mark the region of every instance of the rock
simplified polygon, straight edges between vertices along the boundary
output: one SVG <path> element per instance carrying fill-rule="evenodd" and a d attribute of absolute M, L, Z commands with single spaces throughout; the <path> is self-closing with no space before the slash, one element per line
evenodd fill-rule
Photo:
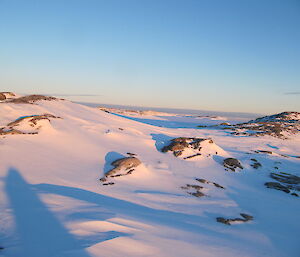
<path fill-rule="evenodd" d="M 185 190 L 190 190 L 192 189 L 196 191 L 194 192 L 187 192 L 187 193 L 196 197 L 201 197 L 206 196 L 205 194 L 201 192 L 201 189 L 203 189 L 203 187 L 198 185 L 194 185 L 188 184 L 186 186 L 182 187 L 181 188 Z"/>
<path fill-rule="evenodd" d="M 172 141 L 169 145 L 162 148 L 162 152 L 166 152 L 171 151 L 176 152 L 181 151 L 188 147 L 189 146 L 187 142 L 185 141 Z"/>
<path fill-rule="evenodd" d="M 116 183 L 112 182 L 107 182 L 109 183 L 105 183 L 101 184 L 105 186 L 106 185 L 114 185 Z"/>
<path fill-rule="evenodd" d="M 48 101 L 58 100 L 57 98 L 49 96 L 37 95 L 27 95 L 29 96 L 25 96 L 17 98 L 12 99 L 8 102 L 14 103 L 27 104 L 35 103 L 34 102 L 43 100 Z"/>
<path fill-rule="evenodd" d="M 189 188 L 193 188 L 197 190 L 199 190 L 203 189 L 203 187 L 198 185 L 193 185 L 187 184 L 186 187 Z"/>
<path fill-rule="evenodd" d="M 273 173 L 274 172 L 270 173 L 270 177 L 278 181 L 279 182 L 269 182 L 265 183 L 265 185 L 266 187 L 282 191 L 286 193 L 290 193 L 292 189 L 293 190 L 300 191 L 300 177 L 285 172 Z M 299 195 L 294 192 L 292 192 L 291 195 L 296 196 L 298 196 Z"/>
<path fill-rule="evenodd" d="M 246 221 L 253 220 L 253 216 L 243 213 L 240 213 L 240 214 Z"/>
<path fill-rule="evenodd" d="M 242 213 L 240 213 L 240 216 L 243 218 L 233 218 L 229 219 L 222 217 L 218 217 L 217 216 L 216 221 L 227 225 L 231 225 L 231 223 L 236 222 L 246 222 L 250 221 L 254 219 L 254 217 L 248 214 Z"/>
<path fill-rule="evenodd" d="M 129 157 L 125 157 L 112 162 L 112 166 L 114 166 L 114 168 L 107 172 L 103 177 L 99 179 L 102 182 L 106 182 L 101 184 L 103 185 L 112 185 L 116 183 L 112 182 L 107 182 L 109 178 L 114 178 L 131 174 L 134 170 L 134 168 L 140 165 L 142 163 L 141 162 L 138 158 L 131 156 Z"/>
<path fill-rule="evenodd" d="M 272 151 L 262 150 L 257 150 L 254 152 L 259 153 L 272 154 L 274 153 Z"/>
<path fill-rule="evenodd" d="M 225 189 L 225 187 L 224 187 L 219 184 L 213 182 L 213 185 L 218 188 Z"/>
<path fill-rule="evenodd" d="M 255 169 L 259 169 L 258 168 L 262 167 L 261 163 L 259 163 L 256 159 L 252 158 L 251 161 L 254 162 L 250 165 Z"/>
<path fill-rule="evenodd" d="M 230 222 L 230 220 L 228 219 L 226 219 L 222 217 L 218 217 L 216 218 L 217 222 L 219 222 L 227 225 L 231 225 Z"/>
<path fill-rule="evenodd" d="M 205 194 L 199 191 L 190 193 L 188 193 L 196 197 L 201 197 L 205 196 Z"/>
<path fill-rule="evenodd" d="M 17 126 L 18 125 L 23 121 L 27 119 L 29 123 L 32 123 L 33 125 L 37 125 L 37 121 L 44 120 L 48 120 L 50 123 L 50 118 L 61 118 L 56 116 L 55 116 L 51 114 L 44 114 L 40 115 L 36 115 L 26 116 L 18 119 L 6 125 L 9 127 Z"/>
<path fill-rule="evenodd" d="M 183 151 L 174 151 L 173 154 L 176 158 L 177 157 L 181 155 L 182 155 Z"/>
<path fill-rule="evenodd" d="M 112 169 L 105 174 L 105 177 L 110 177 L 115 176 L 115 174 L 123 170 L 129 172 L 127 171 L 131 171 L 132 173 L 132 168 L 139 166 L 141 163 L 141 162 L 138 158 L 134 157 L 125 157 L 112 162 L 112 164 L 115 168 Z"/>
<path fill-rule="evenodd" d="M 300 184 L 300 177 L 293 175 L 287 173 L 281 172 L 281 174 L 272 173 L 271 172 L 270 177 L 278 181 L 286 184 L 290 184 L 295 185 Z"/>
<path fill-rule="evenodd" d="M 218 188 L 225 189 L 224 187 L 214 182 L 213 182 L 203 179 L 196 178 L 197 181 L 204 184 L 209 184 L 213 185 Z"/>
<path fill-rule="evenodd" d="M 274 189 L 282 191 L 286 193 L 290 193 L 290 190 L 285 186 L 279 183 L 275 182 L 266 182 L 265 185 L 268 188 Z"/>
<path fill-rule="evenodd" d="M 300 177 L 285 172 L 282 172 L 278 173 L 270 173 L 270 177 L 278 181 L 279 182 L 268 182 L 264 184 L 269 188 L 277 189 L 278 190 L 288 193 L 290 193 L 290 190 L 293 190 L 300 191 Z M 295 193 L 291 193 L 291 195 L 297 196 L 299 196 Z"/>
<path fill-rule="evenodd" d="M 233 171 L 235 171 L 236 167 L 237 168 L 243 169 L 243 167 L 239 161 L 240 160 L 238 160 L 234 158 L 226 158 L 223 162 L 224 167 L 231 169 Z"/>
<path fill-rule="evenodd" d="M 1 93 L 0 94 L 0 99 L 1 101 L 6 100 L 6 98 L 5 94 Z"/>
<path fill-rule="evenodd" d="M 127 152 L 127 155 L 131 156 L 135 156 L 137 155 L 133 153 Z"/>
<path fill-rule="evenodd" d="M 173 152 L 174 156 L 177 157 L 182 155 L 186 149 L 192 149 L 195 153 L 195 154 L 188 156 L 184 157 L 184 159 L 188 159 L 196 157 L 201 155 L 200 150 L 202 149 L 201 144 L 201 142 L 209 140 L 208 141 L 208 143 L 212 143 L 214 142 L 210 139 L 199 138 L 193 137 L 180 137 L 172 139 L 169 145 L 164 146 L 161 151 L 163 152 L 167 152 L 169 151 Z"/>
<path fill-rule="evenodd" d="M 15 135 L 26 134 L 30 134 L 28 133 L 24 133 L 16 129 L 11 128 L 11 129 L 0 128 L 0 135 Z"/>
<path fill-rule="evenodd" d="M 201 153 L 197 153 L 196 154 L 189 156 L 183 158 L 185 159 L 190 159 L 201 155 Z"/>
<path fill-rule="evenodd" d="M 251 121 L 230 126 L 230 129 L 234 131 L 231 133 L 235 135 L 258 136 L 262 136 L 267 135 L 283 139 L 287 139 L 287 134 L 294 134 L 299 133 L 300 129 L 300 112 L 283 112 L 281 113 L 272 115 L 259 118 L 255 120 L 251 120 Z"/>
<path fill-rule="evenodd" d="M 261 164 L 257 162 L 258 163 L 254 163 L 250 165 L 255 169 L 257 169 L 261 167 L 262 165 Z"/>
<path fill-rule="evenodd" d="M 208 184 L 209 182 L 207 180 L 203 179 L 196 178 L 197 181 L 201 183 Z"/>

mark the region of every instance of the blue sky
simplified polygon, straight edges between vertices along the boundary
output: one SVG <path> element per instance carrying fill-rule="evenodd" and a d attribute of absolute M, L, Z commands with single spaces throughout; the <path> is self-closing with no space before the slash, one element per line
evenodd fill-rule
<path fill-rule="evenodd" d="M 172 0 L 105 0 L 56 0 L 30 1 L 0 0 L 0 90 L 11 91 L 22 93 L 35 93 L 68 95 L 69 99 L 102 103 L 147 106 L 263 113 L 273 113 L 281 111 L 300 111 L 300 0 Z"/>

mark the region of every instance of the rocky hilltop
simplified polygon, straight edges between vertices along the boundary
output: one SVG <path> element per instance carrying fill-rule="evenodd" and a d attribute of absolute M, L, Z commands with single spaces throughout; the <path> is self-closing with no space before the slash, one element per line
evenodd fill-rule
<path fill-rule="evenodd" d="M 267 135 L 279 138 L 286 139 L 290 137 L 291 135 L 299 133 L 300 129 L 300 112 L 282 112 L 282 113 L 261 117 L 254 120 L 249 121 L 249 122 L 232 125 L 227 124 L 223 125 L 223 129 L 232 130 L 232 134 L 236 135 L 255 136 L 262 136 Z"/>

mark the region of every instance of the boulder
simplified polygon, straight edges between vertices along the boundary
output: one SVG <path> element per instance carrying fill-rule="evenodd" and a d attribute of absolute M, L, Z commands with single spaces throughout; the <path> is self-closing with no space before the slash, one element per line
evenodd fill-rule
<path fill-rule="evenodd" d="M 120 171 L 124 170 L 130 172 L 130 170 L 140 165 L 141 163 L 141 162 L 138 158 L 134 157 L 126 157 L 117 160 L 113 162 L 112 163 L 112 164 L 115 168 L 112 169 L 105 174 L 105 177 L 109 177 L 113 175 L 114 175 Z"/>
<path fill-rule="evenodd" d="M 6 98 L 5 94 L 1 93 L 0 94 L 0 99 L 1 101 L 6 100 Z"/>
<path fill-rule="evenodd" d="M 184 159 L 188 159 L 196 157 L 202 155 L 200 154 L 201 146 L 201 142 L 206 141 L 208 141 L 208 143 L 212 143 L 214 142 L 210 139 L 192 137 L 179 137 L 171 140 L 171 142 L 167 145 L 163 147 L 161 151 L 165 153 L 169 151 L 173 152 L 174 156 L 177 157 L 183 154 L 185 149 L 191 149 L 196 153 L 189 156 L 184 157 Z"/>
<path fill-rule="evenodd" d="M 234 158 L 226 158 L 223 162 L 224 167 L 231 169 L 233 171 L 235 171 L 236 167 L 237 168 L 243 169 L 243 167 L 240 162 L 240 161 Z"/>

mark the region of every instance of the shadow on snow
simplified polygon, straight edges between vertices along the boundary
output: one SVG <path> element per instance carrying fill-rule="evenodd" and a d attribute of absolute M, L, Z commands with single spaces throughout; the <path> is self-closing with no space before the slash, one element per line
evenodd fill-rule
<path fill-rule="evenodd" d="M 63 226 L 47 207 L 39 198 L 32 185 L 28 184 L 16 169 L 10 168 L 5 182 L 8 199 L 15 218 L 18 242 L 16 249 L 4 248 L 6 256 L 20 256 L 41 257 L 66 256 L 70 254 L 74 257 L 75 251 L 82 257 L 86 257 L 90 256 L 84 249 L 84 248 L 100 242 L 112 239 L 127 234 L 111 231 L 98 234 L 98 236 L 79 238 L 69 233 L 67 229 Z"/>

